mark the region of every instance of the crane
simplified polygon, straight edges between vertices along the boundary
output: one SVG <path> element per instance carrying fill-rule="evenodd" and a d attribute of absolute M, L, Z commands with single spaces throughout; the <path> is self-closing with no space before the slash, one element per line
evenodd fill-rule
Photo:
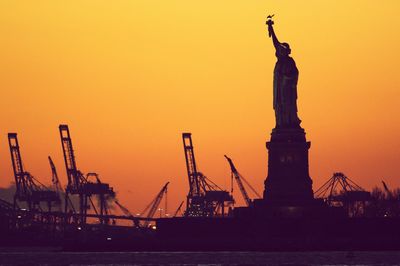
<path fill-rule="evenodd" d="M 51 190 L 41 183 L 36 179 L 27 171 L 25 171 L 20 151 L 20 148 L 17 136 L 17 133 L 8 133 L 8 139 L 12 164 L 15 179 L 16 187 L 16 191 L 14 197 L 14 209 L 17 205 L 17 201 L 25 202 L 29 210 L 41 210 L 40 202 L 47 203 L 48 207 L 48 211 L 50 212 L 53 203 L 60 204 L 60 199 L 55 191 Z"/>
<path fill-rule="evenodd" d="M 232 180 L 234 177 L 236 181 L 243 197 L 245 201 L 247 206 L 250 206 L 252 202 L 244 186 L 243 182 L 247 183 L 246 184 L 258 198 L 262 198 L 261 197 L 257 192 L 249 183 L 237 170 L 231 158 L 230 158 L 226 155 L 223 156 L 227 159 L 231 169 L 231 176 Z M 232 185 L 232 193 L 233 191 L 233 183 Z"/>
<path fill-rule="evenodd" d="M 156 196 L 150 203 L 142 212 L 143 216 L 147 218 L 153 218 L 165 194 L 166 196 L 167 194 L 169 182 L 167 182 L 162 188 Z M 145 228 L 149 226 L 149 221 L 145 221 L 144 224 Z M 147 211 L 147 215 L 146 213 Z"/>
<path fill-rule="evenodd" d="M 221 215 L 224 216 L 225 206 L 225 201 L 229 204 L 233 203 L 233 198 L 228 192 L 223 190 L 213 182 L 197 170 L 191 133 L 183 133 L 182 136 L 183 141 L 187 172 L 189 184 L 189 191 L 187 196 L 185 216 L 192 217 L 209 217 L 219 215 L 219 210 L 221 210 Z"/>
<path fill-rule="evenodd" d="M 69 207 L 73 208 L 71 201 L 69 199 L 69 195 L 79 195 L 79 221 L 82 225 L 86 223 L 87 210 L 91 205 L 93 208 L 97 215 L 98 214 L 95 206 L 91 198 L 92 195 L 98 195 L 100 200 L 100 222 L 103 223 L 106 221 L 103 217 L 103 215 L 107 214 L 107 205 L 106 198 L 115 196 L 115 193 L 108 183 L 102 183 L 96 173 L 88 173 L 86 176 L 77 168 L 76 161 L 69 129 L 68 125 L 60 125 L 59 127 L 61 142 L 65 163 L 68 182 L 65 191 L 65 213 L 69 213 Z M 96 179 L 96 182 L 90 181 L 91 177 Z"/>
<path fill-rule="evenodd" d="M 184 201 L 182 201 L 175 212 L 173 216 L 173 217 L 177 217 L 178 213 L 182 212 L 181 211 L 181 209 L 183 205 Z"/>
<path fill-rule="evenodd" d="M 335 172 L 331 178 L 327 181 L 318 189 L 314 193 L 314 197 L 322 199 L 330 206 L 343 207 L 347 209 L 348 215 L 352 216 L 356 216 L 360 214 L 364 211 L 364 206 L 366 201 L 370 200 L 371 194 L 358 185 L 349 178 L 342 172 Z"/>

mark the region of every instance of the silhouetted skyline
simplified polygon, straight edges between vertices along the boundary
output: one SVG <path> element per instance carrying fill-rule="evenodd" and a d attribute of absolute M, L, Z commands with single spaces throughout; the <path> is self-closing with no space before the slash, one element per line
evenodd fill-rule
<path fill-rule="evenodd" d="M 7 187 L 13 179 L 6 134 L 13 131 L 19 134 L 25 163 L 31 172 L 44 183 L 50 183 L 51 173 L 47 159 L 50 154 L 59 170 L 61 182 L 65 185 L 66 179 L 57 128 L 59 124 L 66 123 L 72 128 L 80 168 L 86 171 L 97 171 L 104 182 L 112 183 L 122 202 L 133 210 L 142 210 L 165 181 L 170 180 L 170 206 L 177 206 L 185 198 L 187 185 L 185 163 L 181 145 L 181 133 L 188 131 L 196 135 L 197 160 L 203 172 L 226 190 L 230 187 L 230 170 L 223 155 L 227 154 L 233 158 L 240 171 L 261 192 L 266 174 L 266 152 L 264 144 L 275 124 L 271 92 L 272 76 L 275 59 L 265 23 L 266 15 L 274 13 L 281 40 L 291 44 L 293 57 L 300 71 L 298 108 L 303 127 L 307 129 L 307 137 L 314 143 L 310 152 L 310 172 L 316 189 L 336 171 L 342 171 L 368 190 L 384 179 L 393 187 L 399 187 L 398 171 L 400 119 L 398 115 L 400 78 L 397 74 L 399 37 L 394 31 L 400 25 L 398 1 L 374 2 L 313 2 L 284 3 L 275 0 L 264 3 L 189 2 L 177 1 L 154 4 L 137 2 L 123 3 L 60 4 L 53 1 L 39 3 L 0 3 L 0 15 L 4 29 L 0 51 L 2 66 L 0 70 L 2 93 L 0 100 L 0 186 Z"/>

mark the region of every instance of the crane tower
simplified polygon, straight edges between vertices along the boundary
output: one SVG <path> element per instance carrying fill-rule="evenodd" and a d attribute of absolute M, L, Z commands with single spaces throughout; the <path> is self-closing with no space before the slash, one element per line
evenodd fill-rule
<path fill-rule="evenodd" d="M 102 183 L 96 173 L 88 173 L 86 176 L 77 168 L 76 161 L 68 125 L 60 125 L 59 128 L 63 152 L 67 175 L 67 181 L 68 181 L 65 192 L 66 197 L 65 202 L 65 213 L 68 213 L 71 208 L 73 209 L 72 202 L 69 198 L 70 195 L 78 195 L 79 199 L 79 223 L 84 224 L 86 223 L 87 211 L 91 206 L 97 214 L 100 214 L 100 222 L 103 223 L 107 220 L 102 217 L 107 214 L 107 198 L 116 196 L 112 188 L 106 183 Z M 100 213 L 98 213 L 96 208 L 91 198 L 93 195 L 97 195 L 100 201 Z M 95 183 L 89 180 L 90 177 L 95 178 Z"/>
<path fill-rule="evenodd" d="M 60 199 L 58 195 L 55 191 L 51 190 L 41 183 L 36 179 L 27 171 L 25 171 L 20 151 L 20 147 L 16 133 L 8 133 L 8 139 L 14 175 L 15 178 L 16 190 L 14 197 L 14 208 L 16 208 L 18 202 L 25 202 L 29 210 L 41 210 L 40 204 L 43 203 L 47 204 L 49 213 L 53 204 L 60 204 Z"/>
<path fill-rule="evenodd" d="M 233 199 L 229 192 L 223 190 L 200 172 L 197 170 L 191 133 L 182 133 L 187 172 L 189 184 L 189 191 L 187 195 L 185 217 L 202 217 L 225 216 L 225 204 L 230 205 L 233 203 Z"/>

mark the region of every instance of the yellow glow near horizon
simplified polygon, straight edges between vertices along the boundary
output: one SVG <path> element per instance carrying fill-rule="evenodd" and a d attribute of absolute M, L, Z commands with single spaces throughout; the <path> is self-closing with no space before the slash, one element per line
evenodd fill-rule
<path fill-rule="evenodd" d="M 276 59 L 265 25 L 266 14 L 275 13 L 276 32 L 280 40 L 290 43 L 299 71 L 299 116 L 312 144 L 310 152 L 310 174 L 316 188 L 335 171 L 342 171 L 359 184 L 368 189 L 376 185 L 383 179 L 392 187 L 400 186 L 398 176 L 400 152 L 400 114 L 400 78 L 398 65 L 400 60 L 399 1 L 231 1 L 49 1 L 0 1 L 0 83 L 1 87 L 0 108 L 0 186 L 7 186 L 13 179 L 6 136 L 7 132 L 18 132 L 24 162 L 27 169 L 45 183 L 50 183 L 50 171 L 46 156 L 53 157 L 64 184 L 66 180 L 58 131 L 58 124 L 69 123 L 79 167 L 84 172 L 96 171 L 118 191 L 120 200 L 133 211 L 140 211 L 155 195 L 166 181 L 170 181 L 170 213 L 187 194 L 187 181 L 181 137 L 181 132 L 192 131 L 197 162 L 201 171 L 222 187 L 230 189 L 229 167 L 222 155 L 231 156 L 238 169 L 261 193 L 267 169 L 267 154 L 265 144 L 274 125 L 272 105 L 272 72 Z"/>

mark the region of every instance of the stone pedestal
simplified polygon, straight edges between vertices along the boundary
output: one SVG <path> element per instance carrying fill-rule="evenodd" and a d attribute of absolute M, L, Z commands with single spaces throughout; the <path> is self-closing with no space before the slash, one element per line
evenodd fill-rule
<path fill-rule="evenodd" d="M 313 200 L 312 181 L 309 175 L 308 152 L 311 143 L 306 141 L 304 129 L 300 128 L 293 128 L 273 129 L 271 136 L 271 141 L 266 143 L 268 151 L 268 175 L 265 181 L 264 200 L 265 204 L 271 206 L 303 206 L 312 204 Z"/>

